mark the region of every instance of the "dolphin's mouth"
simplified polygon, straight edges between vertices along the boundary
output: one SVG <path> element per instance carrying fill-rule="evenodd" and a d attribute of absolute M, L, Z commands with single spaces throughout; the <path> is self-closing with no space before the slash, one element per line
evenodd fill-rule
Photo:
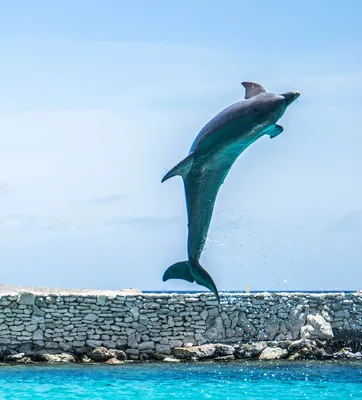
<path fill-rule="evenodd" d="M 300 92 L 298 91 L 294 91 L 292 92 L 288 92 L 281 95 L 282 96 L 286 99 L 287 106 L 288 106 L 293 102 L 300 96 Z"/>

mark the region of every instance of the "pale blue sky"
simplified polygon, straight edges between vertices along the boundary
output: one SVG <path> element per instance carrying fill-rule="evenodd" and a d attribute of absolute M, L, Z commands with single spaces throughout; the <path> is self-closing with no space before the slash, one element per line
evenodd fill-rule
<path fill-rule="evenodd" d="M 0 1 L 0 283 L 69 287 L 112 288 L 135 287 L 160 290 L 195 289 L 200 287 L 177 281 L 161 282 L 163 271 L 171 264 L 186 258 L 186 223 L 184 193 L 181 179 L 175 178 L 161 185 L 163 174 L 184 157 L 199 130 L 220 110 L 243 97 L 242 80 L 258 81 L 271 92 L 301 91 L 301 98 L 289 108 L 280 122 L 286 130 L 273 141 L 265 137 L 248 149 L 235 164 L 219 194 L 207 244 L 202 260 L 221 290 L 252 288 L 266 290 L 361 289 L 362 241 L 362 130 L 360 122 L 362 107 L 362 33 L 360 22 L 362 3 L 358 1 L 179 1 Z"/>

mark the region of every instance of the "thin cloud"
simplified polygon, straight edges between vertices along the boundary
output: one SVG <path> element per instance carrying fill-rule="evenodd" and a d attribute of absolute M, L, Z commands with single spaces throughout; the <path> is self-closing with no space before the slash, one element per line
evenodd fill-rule
<path fill-rule="evenodd" d="M 69 227 L 69 225 L 67 222 L 63 221 L 59 222 L 57 222 L 51 223 L 43 227 L 43 231 L 51 232 L 55 232 Z"/>
<path fill-rule="evenodd" d="M 111 195 L 103 197 L 100 197 L 94 198 L 89 201 L 89 204 L 94 205 L 100 205 L 105 204 L 116 203 L 121 201 L 128 197 L 128 195 L 126 194 L 121 194 L 119 195 Z"/>
<path fill-rule="evenodd" d="M 179 221 L 179 219 L 174 217 L 167 218 L 161 217 L 119 217 L 113 218 L 108 220 L 104 222 L 104 225 L 110 227 L 115 227 L 130 226 L 140 228 L 148 228 L 155 229 L 166 227 L 171 225 Z"/>
<path fill-rule="evenodd" d="M 32 229 L 35 227 L 37 218 L 35 215 L 31 214 L 9 214 L 2 216 L 0 219 L 0 228 L 3 229 L 12 229 L 27 230 Z"/>
<path fill-rule="evenodd" d="M 7 191 L 10 187 L 10 186 L 9 182 L 0 182 L 0 192 L 2 192 Z"/>
<path fill-rule="evenodd" d="M 348 213 L 344 215 L 338 220 L 335 223 L 332 229 L 332 231 L 343 232 L 348 232 L 355 231 L 359 230 L 362 226 L 362 211 L 360 210 L 356 210 L 358 211 L 353 211 Z"/>

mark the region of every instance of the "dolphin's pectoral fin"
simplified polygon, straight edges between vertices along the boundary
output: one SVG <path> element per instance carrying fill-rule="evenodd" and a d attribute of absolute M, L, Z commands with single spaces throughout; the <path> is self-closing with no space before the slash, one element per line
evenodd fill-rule
<path fill-rule="evenodd" d="M 281 126 L 277 124 L 276 124 L 268 133 L 271 139 L 274 138 L 283 132 L 284 128 Z"/>
<path fill-rule="evenodd" d="M 174 176 L 178 175 L 183 176 L 187 174 L 190 169 L 192 165 L 193 159 L 193 154 L 189 154 L 187 157 L 180 162 L 167 173 L 163 178 L 161 182 L 163 182 Z"/>
<path fill-rule="evenodd" d="M 265 93 L 266 92 L 264 88 L 260 85 L 256 83 L 250 82 L 242 82 L 242 84 L 244 87 L 246 91 L 245 94 L 245 99 L 248 99 L 257 95 L 261 93 Z"/>
<path fill-rule="evenodd" d="M 196 283 L 207 288 L 212 291 L 212 292 L 216 297 L 219 303 L 220 299 L 217 288 L 212 278 L 208 272 L 198 263 L 196 264 L 198 265 L 193 268 L 193 273 Z"/>
<path fill-rule="evenodd" d="M 168 268 L 165 272 L 163 276 L 163 281 L 166 281 L 170 279 L 182 279 L 187 281 L 193 283 L 195 280 L 191 272 L 190 265 L 189 261 L 182 261 L 184 262 L 179 262 L 174 264 Z"/>

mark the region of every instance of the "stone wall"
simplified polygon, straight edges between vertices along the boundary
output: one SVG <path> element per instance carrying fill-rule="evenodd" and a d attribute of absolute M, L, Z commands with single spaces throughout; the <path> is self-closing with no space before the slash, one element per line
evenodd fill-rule
<path fill-rule="evenodd" d="M 52 293 L 36 294 L 29 292 L 20 292 L 0 295 L 0 351 L 23 352 L 46 349 L 50 351 L 80 353 L 87 353 L 92 348 L 100 346 L 124 350 L 130 359 L 145 359 L 158 355 L 169 355 L 174 347 L 212 343 L 236 343 L 261 340 L 272 341 L 294 340 L 302 338 L 321 339 L 362 338 L 362 293 L 348 293 L 315 294 L 293 293 L 222 294 L 220 306 L 215 300 L 212 294 L 147 294 L 123 295 L 116 292 L 112 295 L 74 294 L 68 295 Z"/>

